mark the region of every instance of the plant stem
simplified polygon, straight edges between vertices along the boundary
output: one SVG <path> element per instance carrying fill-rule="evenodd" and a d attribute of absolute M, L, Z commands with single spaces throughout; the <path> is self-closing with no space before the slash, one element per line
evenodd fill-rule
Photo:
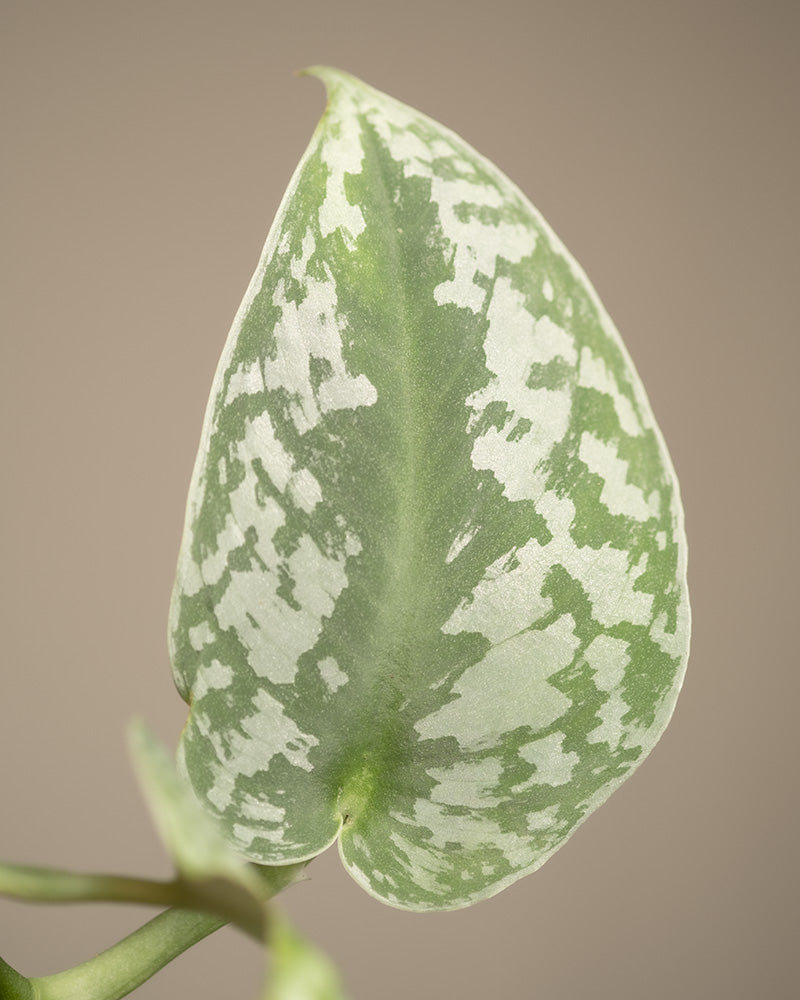
<path fill-rule="evenodd" d="M 115 945 L 81 965 L 50 976 L 26 979 L 0 959 L 0 1000 L 115 1000 L 124 997 L 189 947 L 227 923 L 232 923 L 263 945 L 267 935 L 268 919 L 267 900 L 301 878 L 306 862 L 275 868 L 252 865 L 253 878 L 241 883 L 219 875 L 190 880 L 179 876 L 169 883 L 114 875 L 77 874 L 56 869 L 0 864 L 0 894 L 25 901 L 52 902 L 116 901 L 171 907 Z"/>
<path fill-rule="evenodd" d="M 256 940 L 263 941 L 265 932 L 263 907 L 239 887 L 217 879 L 189 882 L 179 878 L 166 882 L 111 875 L 79 874 L 53 869 L 0 864 L 0 894 L 23 901 L 44 902 L 77 902 L 100 901 L 134 903 L 193 910 L 218 916 L 226 923 L 231 921 Z M 270 884 L 264 880 L 264 896 L 265 900 L 281 887 L 277 881 Z"/>
<path fill-rule="evenodd" d="M 73 873 L 50 868 L 9 865 L 0 865 L 0 893 L 19 900 L 43 902 L 110 901 L 163 905 L 176 905 L 175 896 L 179 881 L 162 882 L 122 876 Z"/>
<path fill-rule="evenodd" d="M 119 1000 L 127 995 L 188 948 L 224 925 L 226 921 L 220 917 L 175 909 L 171 909 L 157 916 L 127 937 L 95 957 L 71 969 L 53 975 L 29 979 L 36 1000 Z"/>

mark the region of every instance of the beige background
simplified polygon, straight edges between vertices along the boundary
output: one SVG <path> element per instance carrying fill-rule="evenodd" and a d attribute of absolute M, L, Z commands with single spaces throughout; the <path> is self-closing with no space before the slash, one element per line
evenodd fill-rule
<path fill-rule="evenodd" d="M 287 893 L 287 905 L 303 928 L 337 956 L 354 999 L 416 997 L 656 1000 L 789 998 L 797 981 L 797 448 L 799 6 L 790 2 L 551 2 L 398 0 L 393 2 L 1 1 L 3 139 L 0 392 L 2 448 L 0 742 L 0 857 L 25 862 L 165 875 L 168 871 L 130 775 L 122 736 L 129 717 L 140 713 L 173 746 L 185 714 L 171 681 L 165 647 L 165 619 L 188 481 L 213 368 L 282 193 L 323 107 L 322 88 L 291 73 L 316 61 L 340 66 L 450 125 L 508 172 L 533 199 L 591 276 L 640 369 L 682 481 L 691 547 L 690 571 L 695 624 L 692 659 L 683 696 L 668 734 L 642 769 L 542 870 L 487 903 L 453 914 L 417 916 L 382 908 L 351 883 L 332 855 L 314 864 L 312 881 Z M 44 908 L 0 901 L 0 954 L 30 975 L 55 971 L 106 946 L 147 915 L 127 908 Z M 254 998 L 261 968 L 258 950 L 225 931 L 177 962 L 140 991 L 139 1000 Z"/>

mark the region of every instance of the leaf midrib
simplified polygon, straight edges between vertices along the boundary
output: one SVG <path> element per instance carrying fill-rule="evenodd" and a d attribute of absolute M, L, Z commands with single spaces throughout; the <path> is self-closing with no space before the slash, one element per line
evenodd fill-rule
<path fill-rule="evenodd" d="M 390 293 L 392 303 L 390 312 L 397 320 L 398 335 L 395 339 L 402 349 L 394 353 L 393 361 L 396 371 L 398 410 L 386 413 L 398 431 L 397 439 L 403 442 L 402 458 L 391 454 L 392 467 L 386 474 L 387 482 L 394 482 L 396 501 L 394 523 L 390 526 L 392 539 L 383 551 L 397 554 L 391 559 L 387 558 L 391 571 L 389 581 L 380 599 L 375 638 L 381 645 L 381 635 L 395 634 L 399 622 L 415 618 L 412 608 L 419 593 L 418 576 L 420 542 L 418 513 L 420 508 L 418 493 L 419 471 L 423 436 L 417 418 L 420 408 L 420 388 L 414 373 L 416 365 L 414 332 L 410 320 L 414 310 L 409 308 L 408 290 L 409 284 L 397 229 L 398 218 L 377 151 L 377 140 L 367 124 L 362 130 L 365 170 L 371 171 L 380 192 L 379 212 L 384 222 L 380 227 L 388 280 L 384 289 Z"/>

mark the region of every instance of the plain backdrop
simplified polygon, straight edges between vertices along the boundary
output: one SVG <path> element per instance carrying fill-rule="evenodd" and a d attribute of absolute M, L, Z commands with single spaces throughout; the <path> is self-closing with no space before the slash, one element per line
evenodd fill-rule
<path fill-rule="evenodd" d="M 333 853 L 312 864 L 310 881 L 286 893 L 286 906 L 301 927 L 338 960 L 353 1000 L 417 997 L 655 1000 L 786 998 L 796 996 L 798 919 L 797 630 L 798 126 L 800 7 L 794 2 L 433 0 L 263 2 L 186 0 L 1 0 L 0 13 L 2 131 L 0 347 L 2 491 L 0 571 L 0 857 L 20 862 L 166 876 L 169 869 L 140 800 L 126 757 L 124 731 L 130 717 L 142 714 L 165 742 L 174 747 L 186 710 L 173 688 L 166 651 L 165 622 L 188 484 L 213 369 L 283 191 L 325 105 L 321 86 L 292 72 L 317 62 L 342 67 L 449 125 L 505 170 L 528 194 L 586 269 L 636 360 L 681 479 L 689 536 L 694 639 L 686 685 L 670 729 L 645 765 L 542 870 L 489 901 L 453 914 L 415 915 L 384 908 L 352 884 Z M 29 975 L 58 971 L 106 947 L 150 914 L 125 907 L 45 907 L 0 901 L 0 955 Z M 262 969 L 257 947 L 225 930 L 189 952 L 139 991 L 138 1000 L 255 998 Z"/>

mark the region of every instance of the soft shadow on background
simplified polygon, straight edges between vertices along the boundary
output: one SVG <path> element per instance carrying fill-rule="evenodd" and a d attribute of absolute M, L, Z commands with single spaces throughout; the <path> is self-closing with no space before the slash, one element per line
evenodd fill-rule
<path fill-rule="evenodd" d="M 682 483 L 689 535 L 694 638 L 686 685 L 670 729 L 649 760 L 543 869 L 491 900 L 455 914 L 415 915 L 386 909 L 355 887 L 332 854 L 312 865 L 312 879 L 284 897 L 298 924 L 338 959 L 353 999 L 419 997 L 657 1000 L 789 998 L 797 978 L 797 543 L 797 352 L 799 7 L 783 2 L 400 2 L 22 2 L 0 2 L 3 145 L 0 394 L 2 447 L 0 741 L 0 858 L 21 862 L 166 875 L 167 865 L 144 812 L 125 756 L 124 728 L 139 713 L 173 747 L 186 713 L 169 676 L 164 627 L 188 484 L 213 369 L 281 195 L 324 106 L 322 88 L 292 72 L 315 62 L 340 66 L 452 127 L 507 172 L 532 199 L 587 271 L 620 329 L 644 381 Z M 29 975 L 44 974 L 88 958 L 150 915 L 130 908 L 48 908 L 0 902 L 0 955 Z M 257 948 L 227 930 L 200 945 L 141 989 L 138 1000 L 255 998 L 262 968 Z"/>

